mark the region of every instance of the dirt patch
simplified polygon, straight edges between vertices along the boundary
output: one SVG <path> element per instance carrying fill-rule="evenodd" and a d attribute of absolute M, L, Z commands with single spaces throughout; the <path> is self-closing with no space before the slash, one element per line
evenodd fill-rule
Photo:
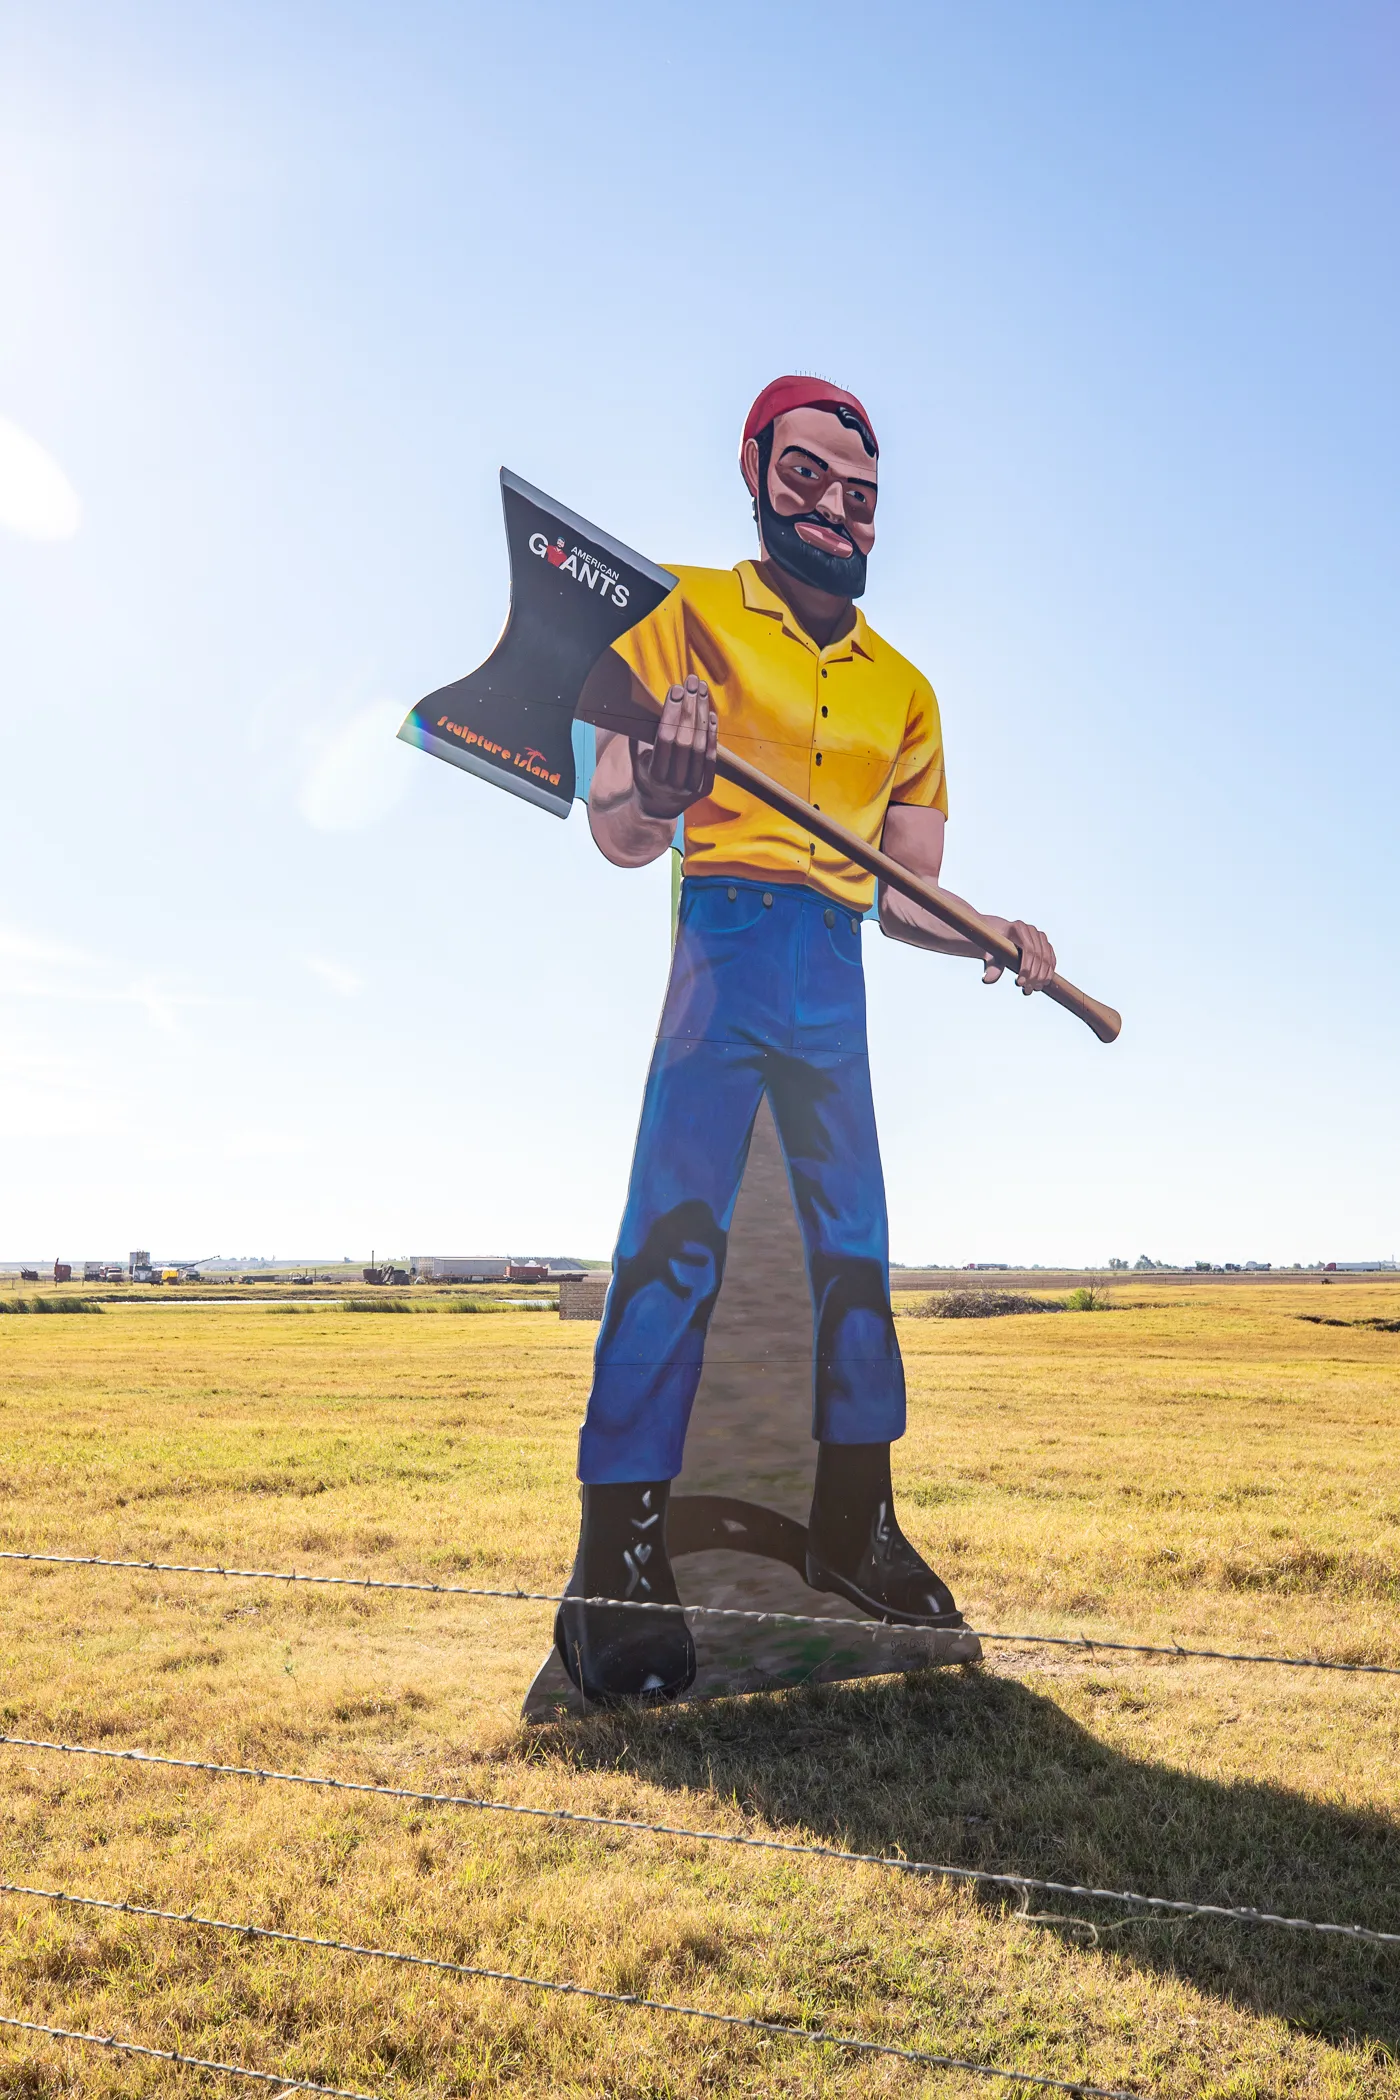
<path fill-rule="evenodd" d="M 1377 1332 L 1400 1333 L 1400 1319 L 1372 1318 L 1360 1318 L 1350 1319 L 1329 1317 L 1317 1314 L 1301 1314 L 1294 1316 L 1307 1323 L 1339 1328 L 1358 1328 Z"/>

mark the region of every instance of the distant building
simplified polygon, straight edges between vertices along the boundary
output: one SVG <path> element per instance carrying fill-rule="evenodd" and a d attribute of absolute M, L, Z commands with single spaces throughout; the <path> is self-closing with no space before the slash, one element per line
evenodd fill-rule
<path fill-rule="evenodd" d="M 584 1273 L 584 1264 L 572 1257 L 502 1257 L 428 1256 L 410 1256 L 410 1267 L 413 1277 L 424 1282 L 468 1283 L 473 1282 L 533 1282 L 556 1281 L 565 1276 L 572 1278 Z"/>
<path fill-rule="evenodd" d="M 444 1282 L 482 1282 L 507 1280 L 510 1263 L 507 1256 L 497 1257 L 474 1257 L 416 1256 L 410 1258 L 410 1267 L 413 1275 L 425 1281 Z"/>
<path fill-rule="evenodd" d="M 149 1270 L 151 1266 L 151 1256 L 149 1250 L 134 1250 L 129 1253 L 128 1261 L 130 1269 L 134 1272 L 139 1269 Z"/>
<path fill-rule="evenodd" d="M 1327 1270 L 1339 1273 L 1352 1273 L 1395 1272 L 1397 1268 L 1397 1261 L 1393 1258 L 1356 1262 L 1329 1262 L 1325 1264 Z"/>

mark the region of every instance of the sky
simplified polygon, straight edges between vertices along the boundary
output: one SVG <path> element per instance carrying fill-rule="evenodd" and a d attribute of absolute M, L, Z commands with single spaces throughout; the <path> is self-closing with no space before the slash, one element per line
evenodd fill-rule
<path fill-rule="evenodd" d="M 394 740 L 405 709 L 488 654 L 509 596 L 496 473 L 503 462 L 654 559 L 726 566 L 753 550 L 735 448 L 749 400 L 780 370 L 817 370 L 861 394 L 881 436 L 881 507 L 865 612 L 938 689 L 952 796 L 944 880 L 979 906 L 1046 927 L 1067 975 L 1125 1015 L 1111 1048 L 1058 1008 L 865 931 L 872 1055 L 896 1261 L 1365 1260 L 1400 1246 L 1396 903 L 1400 16 L 1386 0 L 871 4 L 514 5 L 10 0 L 0 36 L 0 1257 L 543 1251 L 606 1257 L 615 1232 L 669 955 L 669 872 L 608 867 L 578 810 L 565 824 Z"/>

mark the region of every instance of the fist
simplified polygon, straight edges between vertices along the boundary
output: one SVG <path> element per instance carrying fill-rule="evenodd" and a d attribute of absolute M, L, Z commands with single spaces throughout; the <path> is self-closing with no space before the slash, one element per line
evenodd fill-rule
<path fill-rule="evenodd" d="M 1053 948 L 1044 933 L 1027 922 L 1011 921 L 1002 923 L 1005 934 L 1020 950 L 1021 962 L 1015 981 L 1025 995 L 1045 988 L 1054 974 L 1056 958 Z M 989 954 L 983 974 L 983 983 L 996 983 L 1002 974 L 1002 966 Z"/>
<path fill-rule="evenodd" d="M 631 739 L 631 757 L 637 799 L 643 813 L 650 818 L 674 820 L 695 802 L 705 799 L 712 791 L 717 753 L 717 719 L 706 682 L 692 673 L 683 683 L 669 688 L 653 743 Z"/>

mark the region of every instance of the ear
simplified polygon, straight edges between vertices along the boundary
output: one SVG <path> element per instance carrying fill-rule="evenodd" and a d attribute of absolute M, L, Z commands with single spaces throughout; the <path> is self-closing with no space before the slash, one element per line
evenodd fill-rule
<path fill-rule="evenodd" d="M 740 457 L 741 471 L 751 495 L 757 500 L 759 489 L 759 450 L 757 438 L 751 437 L 744 441 Z"/>

